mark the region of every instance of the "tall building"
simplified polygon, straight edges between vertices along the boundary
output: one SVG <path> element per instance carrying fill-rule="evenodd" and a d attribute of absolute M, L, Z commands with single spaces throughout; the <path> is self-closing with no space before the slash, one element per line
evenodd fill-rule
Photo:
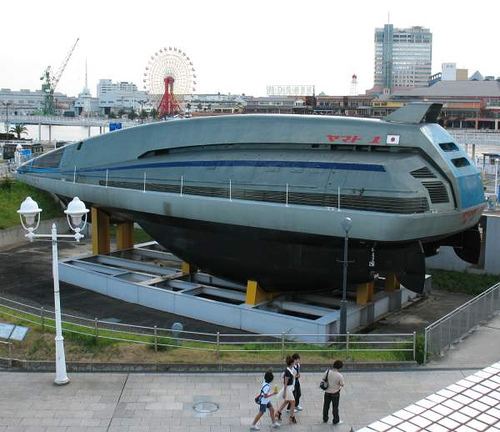
<path fill-rule="evenodd" d="M 394 28 L 392 24 L 386 24 L 383 29 L 378 27 L 375 31 L 375 57 L 374 90 L 378 92 L 389 93 L 396 89 L 428 86 L 429 79 L 431 75 L 432 57 L 432 34 L 429 29 L 417 26 L 405 29 Z"/>

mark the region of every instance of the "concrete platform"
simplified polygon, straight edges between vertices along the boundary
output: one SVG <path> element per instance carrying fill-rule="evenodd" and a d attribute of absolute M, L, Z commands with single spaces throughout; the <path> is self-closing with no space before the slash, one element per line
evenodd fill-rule
<path fill-rule="evenodd" d="M 340 293 L 286 294 L 253 306 L 245 303 L 245 287 L 201 272 L 191 275 L 182 275 L 180 260 L 170 253 L 160 249 L 155 243 L 148 243 L 127 251 L 116 252 L 109 255 L 101 255 L 67 259 L 60 263 L 60 280 L 105 295 L 139 305 L 240 330 L 264 334 L 285 334 L 298 340 L 310 342 L 326 342 L 339 331 L 340 305 Z M 381 291 L 376 293 L 373 302 L 365 305 L 357 305 L 352 294 L 348 305 L 348 331 L 355 331 L 372 323 L 389 312 L 396 310 L 416 296 L 403 288 L 392 293 Z"/>

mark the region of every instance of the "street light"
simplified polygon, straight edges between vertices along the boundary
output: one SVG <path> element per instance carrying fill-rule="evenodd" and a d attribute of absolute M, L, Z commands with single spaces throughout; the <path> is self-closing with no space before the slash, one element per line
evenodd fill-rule
<path fill-rule="evenodd" d="M 495 160 L 495 177 L 494 190 L 494 194 L 497 199 L 497 203 L 498 202 L 499 194 L 500 196 L 498 189 L 498 168 L 499 160 L 497 157 Z"/>
<path fill-rule="evenodd" d="M 78 243 L 83 236 L 80 231 L 85 227 L 87 220 L 87 214 L 89 211 L 78 197 L 73 198 L 64 212 L 67 216 L 67 220 L 70 228 L 75 234 L 57 234 L 56 224 L 52 224 L 51 234 L 37 234 L 34 232 L 38 229 L 40 222 L 40 214 L 42 211 L 31 197 L 27 197 L 22 203 L 18 212 L 22 226 L 28 232 L 25 236 L 32 242 L 36 238 L 50 238 L 52 242 L 52 262 L 54 297 L 54 304 L 56 331 L 55 341 L 56 355 L 56 376 L 54 382 L 58 385 L 63 385 L 69 383 L 69 379 L 67 375 L 64 347 L 64 339 L 62 333 L 61 312 L 59 286 L 58 257 L 57 242 L 58 238 L 74 238 Z"/>
<path fill-rule="evenodd" d="M 344 244 L 344 257 L 342 262 L 343 264 L 343 288 L 341 305 L 340 316 L 340 334 L 345 335 L 347 332 L 347 298 L 346 300 L 347 283 L 348 257 L 348 235 L 350 230 L 352 226 L 352 219 L 346 216 L 341 223 L 341 225 L 345 233 Z"/>

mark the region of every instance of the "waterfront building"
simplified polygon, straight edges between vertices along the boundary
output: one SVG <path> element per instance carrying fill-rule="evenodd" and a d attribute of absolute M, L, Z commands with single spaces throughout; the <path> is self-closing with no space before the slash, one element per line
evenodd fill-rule
<path fill-rule="evenodd" d="M 402 29 L 394 28 L 393 24 L 387 24 L 382 28 L 376 28 L 375 33 L 375 59 L 374 86 L 371 91 L 375 93 L 388 93 L 402 88 L 427 87 L 431 75 L 432 57 L 432 34 L 429 29 L 419 26 Z"/>
<path fill-rule="evenodd" d="M 7 110 L 10 118 L 11 116 L 13 123 L 16 115 L 33 115 L 41 112 L 45 95 L 44 91 L 38 90 L 32 91 L 28 89 L 14 90 L 3 88 L 0 91 L 0 108 Z M 75 99 L 59 92 L 55 92 L 54 95 L 56 114 L 61 114 L 65 111 L 72 110 Z"/>
<path fill-rule="evenodd" d="M 219 93 L 215 94 L 198 94 L 184 95 L 182 99 L 185 111 L 192 113 L 194 116 L 206 113 L 227 114 L 239 113 L 243 111 L 246 104 L 246 98 L 240 95 L 222 94 Z"/>
<path fill-rule="evenodd" d="M 315 85 L 268 85 L 266 88 L 267 96 L 313 96 L 315 92 Z"/>
<path fill-rule="evenodd" d="M 97 86 L 97 95 L 99 107 L 104 114 L 108 114 L 112 111 L 116 111 L 122 109 L 130 109 L 139 110 L 153 107 L 148 96 L 145 91 L 139 91 L 134 83 L 122 81 L 113 83 L 111 79 L 100 79 Z"/>
<path fill-rule="evenodd" d="M 305 113 L 312 112 L 312 108 L 307 110 L 306 102 L 304 97 L 292 96 L 269 96 L 267 97 L 250 97 L 246 99 L 245 113 L 271 113 L 284 114 Z"/>
<path fill-rule="evenodd" d="M 98 98 L 94 98 L 87 87 L 84 88 L 75 101 L 75 111 L 77 115 L 91 116 L 100 114 L 99 100 Z"/>
<path fill-rule="evenodd" d="M 399 90 L 387 97 L 382 96 L 372 101 L 372 116 L 381 117 L 386 115 L 403 105 L 413 101 L 430 101 L 444 104 L 441 121 L 445 127 L 460 128 L 487 129 L 500 130 L 500 79 L 484 79 L 480 81 L 475 79 L 481 74 L 476 73 L 468 80 L 457 80 L 453 81 L 441 80 L 428 87 Z"/>

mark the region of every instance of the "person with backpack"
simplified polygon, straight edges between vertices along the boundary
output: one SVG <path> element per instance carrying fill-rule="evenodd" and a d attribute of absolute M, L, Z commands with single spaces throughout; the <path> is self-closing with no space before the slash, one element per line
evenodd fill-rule
<path fill-rule="evenodd" d="M 271 391 L 271 383 L 275 377 L 270 369 L 264 374 L 264 381 L 261 386 L 260 393 L 256 396 L 255 401 L 259 406 L 259 411 L 255 417 L 249 430 L 256 431 L 261 430 L 257 424 L 266 411 L 268 408 L 273 428 L 277 428 L 281 425 L 276 421 L 274 408 L 271 403 L 270 398 L 276 394 L 277 394 L 277 391 Z"/>
<path fill-rule="evenodd" d="M 297 421 L 295 415 L 295 398 L 293 394 L 294 389 L 295 385 L 295 378 L 293 370 L 294 361 L 291 356 L 286 356 L 286 364 L 287 366 L 283 374 L 283 388 L 278 395 L 278 399 L 283 401 L 281 405 L 278 409 L 276 415 L 278 420 L 281 420 L 282 414 L 282 410 L 289 404 L 290 410 L 290 423 L 294 424 L 298 422 Z"/>
<path fill-rule="evenodd" d="M 341 424 L 342 422 L 339 417 L 339 408 L 340 392 L 344 385 L 344 380 L 342 375 L 339 371 L 343 366 L 343 362 L 340 360 L 336 360 L 333 364 L 332 368 L 327 369 L 320 384 L 320 388 L 324 390 L 323 419 L 323 423 L 328 423 L 328 415 L 330 404 L 332 404 L 333 425 Z"/>

